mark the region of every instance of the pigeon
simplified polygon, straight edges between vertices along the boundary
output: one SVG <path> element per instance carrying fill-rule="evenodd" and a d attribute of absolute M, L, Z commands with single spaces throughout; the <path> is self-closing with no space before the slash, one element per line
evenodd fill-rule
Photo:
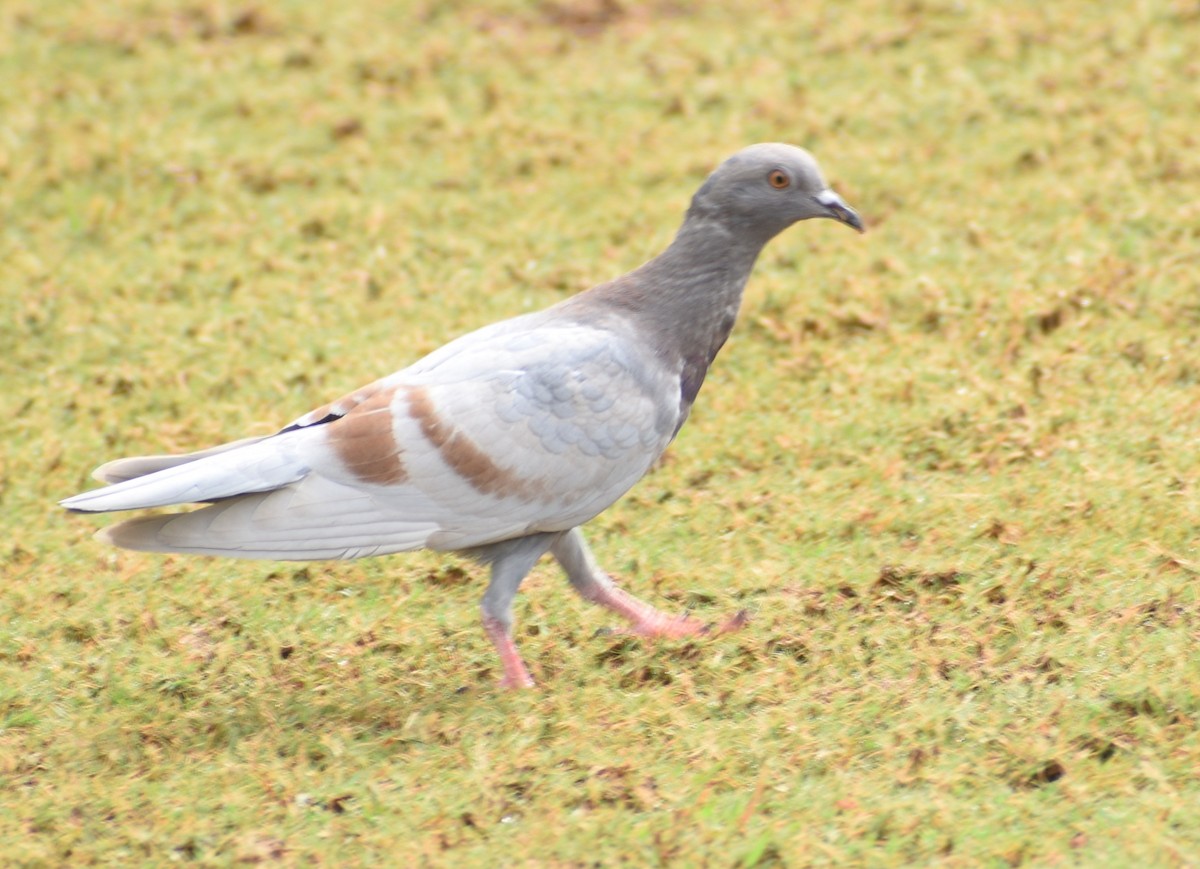
<path fill-rule="evenodd" d="M 745 283 L 763 246 L 795 221 L 828 217 L 863 232 L 860 216 L 826 184 L 814 158 L 803 149 L 778 142 L 749 146 L 723 161 L 694 194 L 679 232 L 664 252 L 635 270 L 542 310 L 495 323 L 458 338 L 409 366 L 307 413 L 270 436 L 243 439 L 195 453 L 124 458 L 99 466 L 93 476 L 110 485 L 64 499 L 63 508 L 88 513 L 203 504 L 199 509 L 130 519 L 99 531 L 97 538 L 125 549 L 279 560 L 352 559 L 420 549 L 465 553 L 491 570 L 481 601 L 482 625 L 501 659 L 503 688 L 529 687 L 534 682 L 512 639 L 512 602 L 521 582 L 544 553 L 551 553 L 578 594 L 623 616 L 638 635 L 680 637 L 709 631 L 697 618 L 665 614 L 622 589 L 598 566 L 579 528 L 618 500 L 651 469 L 681 429 L 713 361 L 735 323 Z"/>

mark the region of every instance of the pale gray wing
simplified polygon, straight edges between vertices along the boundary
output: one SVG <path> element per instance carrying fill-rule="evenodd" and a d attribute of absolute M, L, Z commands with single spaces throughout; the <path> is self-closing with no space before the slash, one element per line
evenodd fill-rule
<path fill-rule="evenodd" d="M 534 532 L 572 528 L 604 510 L 640 479 L 671 440 L 679 419 L 679 380 L 620 330 L 524 317 L 463 337 L 416 364 L 298 420 L 276 436 L 246 448 L 262 451 L 277 443 L 291 477 L 275 490 L 235 497 L 188 514 L 140 519 L 109 530 L 109 539 L 126 547 L 278 558 L 351 557 L 417 548 L 464 549 Z M 231 450 L 173 470 L 178 476 L 193 468 L 192 491 L 203 492 L 208 478 L 229 478 L 243 450 Z"/>
<path fill-rule="evenodd" d="M 679 381 L 636 344 L 609 330 L 568 323 L 482 342 L 407 378 L 396 410 L 397 432 L 412 482 L 436 496 L 450 514 L 429 544 L 438 548 L 462 548 L 504 538 L 488 529 L 516 522 L 522 533 L 571 528 L 588 520 L 613 503 L 643 476 L 671 440 L 679 414 Z"/>

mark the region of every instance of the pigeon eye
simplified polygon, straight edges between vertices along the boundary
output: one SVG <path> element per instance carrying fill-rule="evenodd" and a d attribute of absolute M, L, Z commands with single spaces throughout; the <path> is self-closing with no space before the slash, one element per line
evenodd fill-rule
<path fill-rule="evenodd" d="M 790 184 L 790 180 L 787 174 L 780 169 L 773 169 L 768 176 L 768 181 L 771 186 L 776 189 L 786 189 Z"/>

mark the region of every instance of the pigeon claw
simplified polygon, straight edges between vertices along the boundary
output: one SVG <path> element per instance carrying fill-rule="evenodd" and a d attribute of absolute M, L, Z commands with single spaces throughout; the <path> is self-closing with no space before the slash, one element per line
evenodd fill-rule
<path fill-rule="evenodd" d="M 739 611 L 716 628 L 716 634 L 725 633 L 739 630 L 747 625 L 750 620 L 749 612 L 744 609 Z"/>
<path fill-rule="evenodd" d="M 513 690 L 526 689 L 535 687 L 535 682 L 522 665 L 522 672 L 506 672 L 504 676 L 498 681 L 498 687 L 504 690 Z"/>
<path fill-rule="evenodd" d="M 651 638 L 681 638 L 695 636 L 713 636 L 737 630 L 746 625 L 749 619 L 746 611 L 742 610 L 719 624 L 703 623 L 686 613 L 673 617 L 657 611 L 651 611 L 632 623 L 630 627 L 614 629 L 606 632 L 617 635 L 634 635 Z"/>

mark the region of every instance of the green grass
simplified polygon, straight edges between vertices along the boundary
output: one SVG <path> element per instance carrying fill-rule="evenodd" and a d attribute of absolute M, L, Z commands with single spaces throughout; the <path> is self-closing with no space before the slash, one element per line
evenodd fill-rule
<path fill-rule="evenodd" d="M 6 865 L 120 864 L 667 865 L 1189 865 L 1199 852 L 1200 573 L 1200 8 L 1193 2 L 702 4 L 303 2 L 260 4 L 10 0 L 0 7 L 0 859 Z M 727 153 L 763 139 L 807 145 L 872 229 L 864 238 L 826 221 L 795 227 L 770 246 L 751 281 L 739 324 L 667 461 L 590 529 L 597 555 L 639 595 L 713 619 L 744 606 L 754 620 L 736 636 L 650 644 L 595 633 L 611 621 L 574 597 L 551 564 L 540 565 L 518 599 L 519 640 L 540 690 L 497 693 L 495 657 L 477 623 L 478 571 L 433 555 L 307 566 L 151 556 L 106 549 L 89 536 L 104 521 L 64 515 L 53 502 L 86 486 L 93 465 L 122 455 L 198 448 L 274 427 L 483 323 L 543 306 L 637 265 L 668 242 L 697 183 Z"/>

